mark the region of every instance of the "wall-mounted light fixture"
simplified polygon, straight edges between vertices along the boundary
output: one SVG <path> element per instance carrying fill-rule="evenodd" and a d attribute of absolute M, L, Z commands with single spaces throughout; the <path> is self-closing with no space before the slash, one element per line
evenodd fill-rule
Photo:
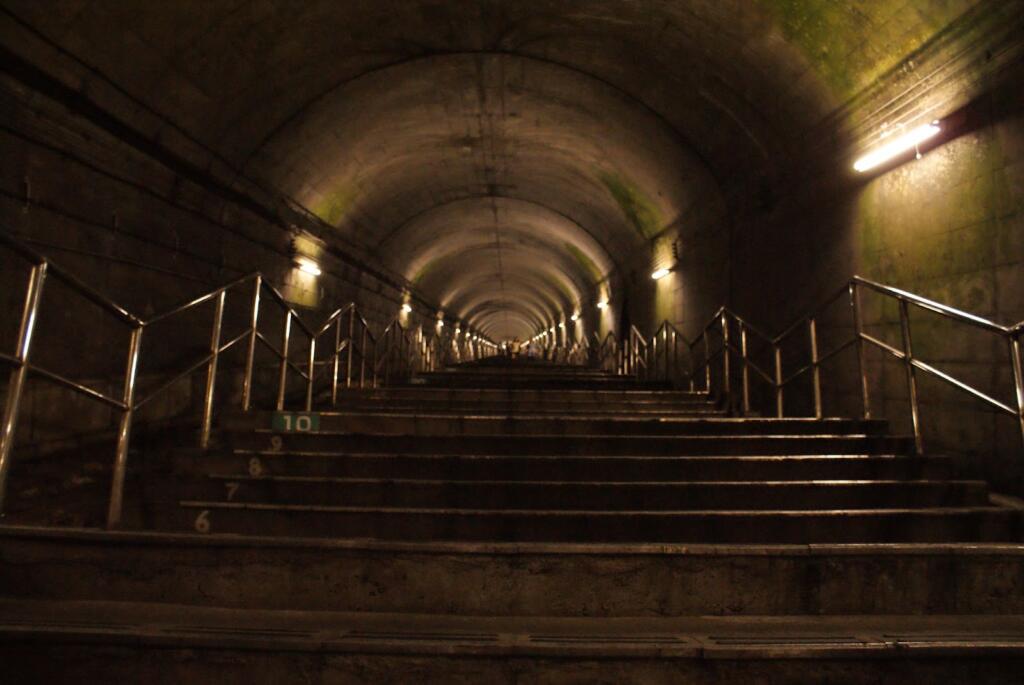
<path fill-rule="evenodd" d="M 402 312 L 407 314 L 412 312 L 412 307 L 409 303 L 404 303 L 401 307 Z"/>
<path fill-rule="evenodd" d="M 678 263 L 678 243 L 674 240 L 671 245 L 671 257 L 672 261 L 670 265 L 661 267 L 652 272 L 651 277 L 654 280 L 661 280 L 677 269 Z"/>
<path fill-rule="evenodd" d="M 578 312 L 574 312 L 570 317 L 571 321 L 575 322 L 579 320 L 580 316 Z"/>
<path fill-rule="evenodd" d="M 609 304 L 608 300 L 601 300 L 596 305 L 599 310 L 604 310 L 608 308 Z"/>
<path fill-rule="evenodd" d="M 564 322 L 560 322 L 558 326 L 559 329 L 565 329 L 565 324 Z"/>
<path fill-rule="evenodd" d="M 322 274 L 322 270 L 317 262 L 310 258 L 305 256 L 297 256 L 295 259 L 296 266 L 303 272 L 314 276 L 318 276 Z"/>
<path fill-rule="evenodd" d="M 912 149 L 916 149 L 923 143 L 939 134 L 942 129 L 939 121 L 935 121 L 917 127 L 906 133 L 897 137 L 858 159 L 854 165 L 854 169 L 861 174 L 885 163 Z"/>

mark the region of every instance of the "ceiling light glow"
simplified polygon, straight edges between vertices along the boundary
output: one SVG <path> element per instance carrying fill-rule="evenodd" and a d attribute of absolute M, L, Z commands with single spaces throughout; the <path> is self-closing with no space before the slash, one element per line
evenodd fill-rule
<path fill-rule="evenodd" d="M 940 133 L 942 129 L 938 121 L 922 125 L 868 153 L 855 162 L 854 168 L 858 173 L 863 173 L 879 166 L 903 153 L 915 148 Z"/>

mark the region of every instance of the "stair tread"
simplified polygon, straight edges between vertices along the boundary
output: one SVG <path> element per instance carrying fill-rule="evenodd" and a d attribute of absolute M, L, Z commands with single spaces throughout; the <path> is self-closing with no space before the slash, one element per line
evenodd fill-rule
<path fill-rule="evenodd" d="M 824 479 L 815 480 L 687 481 L 637 481 L 591 480 L 569 481 L 547 480 L 513 480 L 471 479 L 455 481 L 444 479 L 416 478 L 368 478 L 294 475 L 271 475 L 254 477 L 247 474 L 211 473 L 206 477 L 219 480 L 303 482 L 426 484 L 466 487 L 476 485 L 512 485 L 516 486 L 547 485 L 622 487 L 705 487 L 728 486 L 742 487 L 781 486 L 889 486 L 898 485 L 917 486 L 928 485 L 985 487 L 987 482 L 981 480 L 961 479 L 910 479 L 906 480 Z"/>
<path fill-rule="evenodd" d="M 412 514 L 443 514 L 447 515 L 495 517 L 499 516 L 604 517 L 756 517 L 782 516 L 789 517 L 849 517 L 913 515 L 945 516 L 971 514 L 1017 514 L 1015 510 L 997 506 L 856 509 L 829 509 L 807 510 L 778 509 L 744 510 L 616 510 L 512 509 L 477 509 L 406 507 L 355 507 L 332 505 L 310 505 L 306 504 L 229 502 L 206 500 L 182 500 L 178 503 L 185 508 L 202 508 L 334 512 L 340 513 L 369 512 Z"/>
<path fill-rule="evenodd" d="M 221 608 L 150 602 L 24 600 L 0 598 L 0 635 L 72 640 L 104 638 L 112 642 L 209 647 L 219 645 L 260 650 L 363 651 L 386 647 L 391 653 L 574 656 L 589 654 L 701 659 L 822 657 L 844 655 L 903 658 L 914 652 L 940 654 L 969 649 L 1019 657 L 1024 654 L 1024 616 L 1016 615 L 878 615 L 755 617 L 738 616 L 668 617 L 453 616 L 440 614 L 339 611 L 291 611 L 267 609 Z"/>

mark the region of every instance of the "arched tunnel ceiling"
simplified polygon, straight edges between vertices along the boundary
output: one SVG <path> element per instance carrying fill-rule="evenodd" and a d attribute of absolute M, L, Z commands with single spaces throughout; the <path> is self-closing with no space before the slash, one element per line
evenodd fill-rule
<path fill-rule="evenodd" d="M 826 0 L 478 0 L 474 1 L 194 0 L 83 3 L 75 0 L 3 0 L 4 12 L 88 63 L 249 175 L 300 202 L 345 236 L 359 241 L 451 315 L 502 334 L 526 337 L 596 295 L 597 284 L 614 276 L 623 263 L 648 250 L 655 234 L 724 211 L 723 189 L 739 179 L 771 178 L 801 135 L 874 77 L 892 66 L 978 0 L 924 0 L 913 4 L 863 0 L 854 5 Z"/>

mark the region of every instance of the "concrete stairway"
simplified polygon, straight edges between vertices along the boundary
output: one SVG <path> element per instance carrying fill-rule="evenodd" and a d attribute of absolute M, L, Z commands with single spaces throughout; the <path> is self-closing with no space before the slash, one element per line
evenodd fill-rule
<path fill-rule="evenodd" d="M 701 393 L 672 391 L 601 372 L 536 363 L 490 364 L 422 375 L 410 386 L 350 394 L 341 410 L 323 413 L 316 432 L 280 434 L 270 431 L 271 416 L 261 412 L 230 420 L 225 436 L 229 450 L 180 465 L 182 474 L 193 477 L 173 525 L 244 534 L 361 538 L 410 541 L 748 544 L 1011 541 L 1020 539 L 1018 512 L 991 505 L 984 482 L 954 479 L 944 459 L 910 457 L 911 441 L 889 434 L 881 421 L 727 418 Z"/>
<path fill-rule="evenodd" d="M 138 672 L 178 663 L 194 648 L 214 656 L 193 663 L 194 679 L 225 677 L 216 660 L 245 657 L 251 678 L 287 672 L 286 664 L 341 682 L 543 682 L 667 682 L 873 682 L 900 671 L 908 682 L 942 682 L 970 671 L 977 682 L 1004 682 L 1024 664 L 1024 558 L 1020 510 L 989 493 L 984 482 L 959 478 L 947 458 L 912 455 L 912 443 L 879 421 L 730 418 L 706 397 L 571 367 L 493 362 L 424 375 L 406 386 L 352 392 L 309 433 L 275 433 L 265 413 L 225 418 L 219 451 L 177 455 L 173 482 L 150 483 L 156 533 L 0 528 L 1 637 L 44 672 L 56 658 L 72 657 L 89 666 L 89 640 L 107 645 L 120 665 Z"/>

